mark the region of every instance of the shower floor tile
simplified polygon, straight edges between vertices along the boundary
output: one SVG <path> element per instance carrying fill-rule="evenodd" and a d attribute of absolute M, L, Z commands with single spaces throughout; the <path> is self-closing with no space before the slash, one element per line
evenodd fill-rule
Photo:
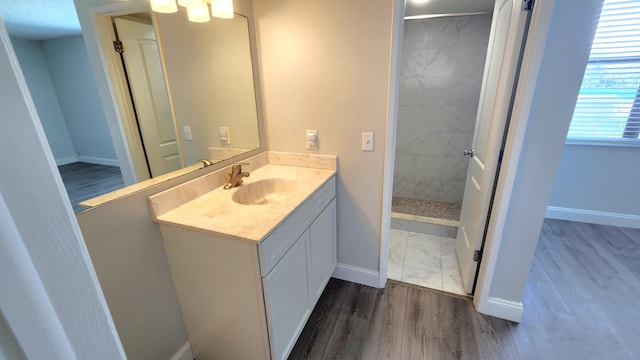
<path fill-rule="evenodd" d="M 399 281 L 461 295 L 467 295 L 463 288 L 461 276 L 455 252 L 455 239 L 400 230 L 391 229 L 389 247 L 388 278 Z"/>
<path fill-rule="evenodd" d="M 414 215 L 439 219 L 443 219 L 459 221 L 461 209 L 461 204 L 450 203 L 426 200 L 398 197 L 394 196 L 392 199 L 392 212 Z"/>

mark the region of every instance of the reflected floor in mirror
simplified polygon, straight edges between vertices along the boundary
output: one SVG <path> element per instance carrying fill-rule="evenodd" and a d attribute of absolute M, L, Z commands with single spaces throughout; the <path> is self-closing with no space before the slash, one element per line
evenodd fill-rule
<path fill-rule="evenodd" d="M 84 208 L 77 203 L 124 187 L 124 181 L 119 167 L 76 162 L 70 164 L 62 165 L 58 167 L 60 173 L 71 202 L 74 212 L 82 211 Z"/>

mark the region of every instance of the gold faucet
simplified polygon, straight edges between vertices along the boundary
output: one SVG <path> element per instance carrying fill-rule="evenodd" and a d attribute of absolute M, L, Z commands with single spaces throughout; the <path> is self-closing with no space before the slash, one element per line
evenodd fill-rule
<path fill-rule="evenodd" d="M 198 161 L 203 163 L 203 167 L 205 167 L 213 165 L 213 162 L 211 160 L 205 159 L 199 159 Z"/>
<path fill-rule="evenodd" d="M 228 183 L 224 185 L 224 189 L 230 189 L 235 187 L 239 185 L 243 182 L 242 178 L 251 176 L 249 172 L 242 172 L 242 165 L 250 165 L 247 163 L 237 163 L 232 165 Z"/>

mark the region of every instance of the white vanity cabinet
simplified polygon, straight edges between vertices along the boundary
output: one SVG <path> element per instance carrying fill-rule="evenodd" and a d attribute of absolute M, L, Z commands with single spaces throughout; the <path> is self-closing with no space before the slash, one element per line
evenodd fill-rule
<path fill-rule="evenodd" d="M 160 225 L 190 344 L 197 360 L 218 359 L 284 359 L 288 356 L 336 265 L 336 207 L 334 174 L 262 239 L 258 242 L 161 222 Z"/>
<path fill-rule="evenodd" d="M 318 299 L 335 268 L 336 264 L 335 231 L 336 207 L 334 198 L 301 235 L 294 244 L 267 275 L 263 279 L 263 283 L 273 356 L 274 359 L 283 359 L 287 357 L 295 343 Z"/>

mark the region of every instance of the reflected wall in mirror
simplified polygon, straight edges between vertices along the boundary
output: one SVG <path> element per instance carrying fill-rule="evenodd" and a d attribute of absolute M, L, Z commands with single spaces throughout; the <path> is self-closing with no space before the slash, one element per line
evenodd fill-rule
<path fill-rule="evenodd" d="M 200 24 L 188 23 L 185 13 L 171 14 L 152 18 L 147 4 L 110 1 L 77 2 L 76 7 L 81 13 L 82 35 L 79 30 L 54 39 L 52 30 L 27 36 L 28 21 L 12 19 L 16 34 L 12 39 L 30 87 L 48 139 L 66 185 L 75 211 L 81 210 L 80 202 L 90 207 L 201 168 L 198 159 L 211 159 L 215 162 L 260 148 L 258 86 L 254 86 L 256 60 L 252 59 L 251 20 L 237 14 L 234 20 L 216 19 L 210 23 Z M 114 52 L 112 42 L 115 38 L 113 19 L 130 20 L 146 25 L 151 35 L 128 47 L 146 55 L 156 52 L 150 44 L 156 37 L 165 54 L 145 59 L 137 68 Z M 142 77 L 148 80 L 142 87 L 153 106 L 147 121 L 140 118 L 145 107 L 140 103 L 140 95 L 130 94 L 123 67 L 124 61 L 129 80 Z M 8 14 L 14 3 L 6 2 L 0 6 L 0 15 Z M 185 140 L 184 126 L 190 126 L 192 140 Z M 225 141 L 221 141 L 220 128 L 228 128 L 224 135 Z M 114 190 L 135 183 L 133 188 Z M 137 102 L 134 112 L 132 98 Z"/>
<path fill-rule="evenodd" d="M 250 43 L 248 18 L 237 14 L 233 19 L 223 19 L 213 18 L 209 23 L 197 23 L 189 22 L 184 9 L 180 8 L 180 14 L 155 14 L 156 30 L 163 60 L 169 90 L 173 104 L 174 114 L 178 130 L 184 132 L 186 126 L 190 131 L 192 140 L 187 139 L 183 135 L 181 141 L 185 164 L 192 164 L 202 158 L 220 161 L 259 147 L 258 121 Z"/>

